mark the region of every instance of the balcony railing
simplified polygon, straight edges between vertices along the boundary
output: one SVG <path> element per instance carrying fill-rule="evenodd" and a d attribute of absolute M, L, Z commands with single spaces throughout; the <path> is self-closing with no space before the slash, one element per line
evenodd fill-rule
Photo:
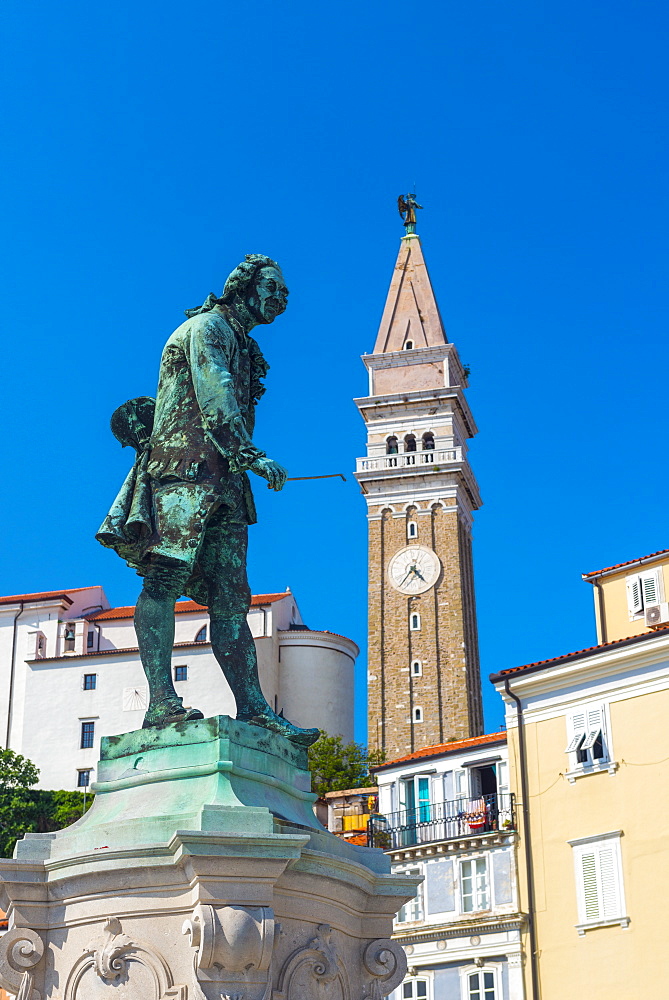
<path fill-rule="evenodd" d="M 358 472 L 372 471 L 393 468 L 408 467 L 424 465 L 437 465 L 463 461 L 462 447 L 448 449 L 426 450 L 411 452 L 405 452 L 369 458 L 359 458 L 356 463 Z"/>
<path fill-rule="evenodd" d="M 401 810 L 384 815 L 371 815 L 368 827 L 368 845 L 390 850 L 451 839 L 457 839 L 494 831 L 510 831 L 515 829 L 515 821 L 513 795 L 509 793 L 491 794 L 436 803 L 421 803 L 414 808 Z"/>

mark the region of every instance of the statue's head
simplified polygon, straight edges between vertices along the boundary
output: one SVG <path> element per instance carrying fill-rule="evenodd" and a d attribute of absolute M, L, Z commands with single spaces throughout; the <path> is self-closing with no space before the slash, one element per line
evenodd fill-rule
<path fill-rule="evenodd" d="M 242 302 L 253 315 L 257 323 L 269 324 L 286 309 L 288 292 L 279 265 L 269 257 L 259 254 L 248 254 L 243 262 L 238 265 L 227 278 L 222 295 L 218 302 L 234 305 L 235 301 Z"/>

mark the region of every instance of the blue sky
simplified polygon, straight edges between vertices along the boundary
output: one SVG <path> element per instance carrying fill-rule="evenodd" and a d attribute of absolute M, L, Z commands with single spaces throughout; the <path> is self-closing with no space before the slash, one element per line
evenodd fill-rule
<path fill-rule="evenodd" d="M 358 736 L 365 738 L 366 510 L 351 471 L 364 449 L 364 427 L 351 400 L 367 390 L 359 355 L 372 348 L 401 234 L 394 199 L 415 184 L 422 205 L 419 232 L 448 333 L 472 371 L 469 399 L 480 430 L 469 453 L 486 503 L 475 519 L 475 556 L 483 673 L 577 649 L 595 641 L 591 591 L 579 573 L 667 547 L 666 280 L 668 239 L 666 69 L 669 16 L 660 2 L 453 3 L 308 3 L 119 2 L 113 5 L 5 0 L 1 17 L 3 245 L 0 274 L 5 376 L 1 401 L 4 436 L 0 594 L 102 583 L 115 604 L 134 603 L 140 580 L 92 538 L 130 463 L 107 429 L 110 412 L 129 396 L 154 393 L 161 346 L 186 308 L 200 303 L 246 252 L 265 252 L 282 262 L 291 293 L 289 311 L 258 336 L 272 367 L 258 416 L 257 442 L 296 476 L 343 472 L 348 480 L 289 484 L 280 496 L 256 483 L 261 522 L 251 532 L 250 578 L 256 593 L 293 588 L 308 625 L 350 635 L 364 648 L 359 663 Z M 486 725 L 494 730 L 502 720 L 501 706 L 486 680 Z"/>

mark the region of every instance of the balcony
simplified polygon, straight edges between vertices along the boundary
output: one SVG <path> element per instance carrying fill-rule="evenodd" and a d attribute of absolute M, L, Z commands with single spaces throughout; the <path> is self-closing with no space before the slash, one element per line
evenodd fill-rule
<path fill-rule="evenodd" d="M 493 832 L 510 832 L 515 830 L 514 802 L 512 793 L 495 793 L 472 798 L 465 798 L 437 803 L 421 803 L 415 808 L 402 810 L 384 815 L 371 815 L 368 826 L 368 845 L 388 850 L 396 850 L 417 845 L 465 838 Z"/>
<path fill-rule="evenodd" d="M 358 473 L 384 470 L 394 468 L 404 468 L 420 466 L 437 466 L 463 461 L 463 451 L 462 447 L 447 449 L 428 450 L 390 454 L 375 457 L 357 458 L 356 463 L 356 469 Z"/>

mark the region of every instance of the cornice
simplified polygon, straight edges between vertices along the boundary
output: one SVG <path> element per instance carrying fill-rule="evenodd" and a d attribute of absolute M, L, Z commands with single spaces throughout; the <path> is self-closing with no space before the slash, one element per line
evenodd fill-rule
<path fill-rule="evenodd" d="M 460 412 L 467 429 L 467 437 L 473 437 L 478 430 L 462 388 L 458 386 L 451 386 L 435 389 L 410 391 L 356 398 L 354 402 L 367 424 L 370 411 L 387 409 L 392 412 L 402 408 L 408 412 L 436 403 L 444 405 L 449 402 L 456 405 Z"/>
<path fill-rule="evenodd" d="M 416 365 L 441 360 L 453 354 L 457 357 L 457 351 L 454 344 L 445 343 L 435 346 L 375 354 L 365 354 L 360 357 L 368 371 Z"/>
<path fill-rule="evenodd" d="M 515 831 L 490 831 L 482 834 L 473 834 L 434 843 L 418 844 L 398 849 L 385 850 L 385 853 L 390 856 L 392 865 L 446 856 L 452 856 L 484 850 L 496 847 L 504 847 L 513 845 L 518 837 Z"/>
<path fill-rule="evenodd" d="M 486 934 L 514 930 L 519 931 L 524 928 L 527 918 L 526 914 L 517 911 L 508 915 L 500 915 L 492 919 L 488 918 L 470 919 L 446 924 L 432 925 L 429 929 L 421 930 L 397 932 L 393 933 L 392 938 L 400 944 L 412 944 L 429 943 L 433 941 L 446 938 L 451 939 L 474 934 Z"/>

